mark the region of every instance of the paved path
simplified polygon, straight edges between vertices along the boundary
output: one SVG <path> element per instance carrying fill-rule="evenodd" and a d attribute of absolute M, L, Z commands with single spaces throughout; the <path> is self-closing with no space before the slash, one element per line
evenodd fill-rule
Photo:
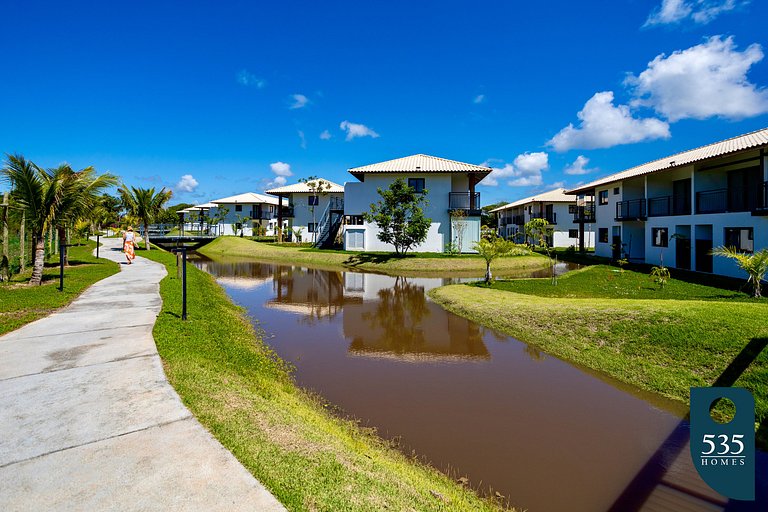
<path fill-rule="evenodd" d="M 195 420 L 166 380 L 152 335 L 152 328 L 161 307 L 158 283 L 166 273 L 164 266 L 139 257 L 132 266 L 122 265 L 122 271 L 93 285 L 67 308 L 0 338 L 0 510 L 5 512 L 35 510 L 206 510 L 284 510 L 273 496 Z M 100 255 L 124 263 L 118 239 L 105 239 Z"/>

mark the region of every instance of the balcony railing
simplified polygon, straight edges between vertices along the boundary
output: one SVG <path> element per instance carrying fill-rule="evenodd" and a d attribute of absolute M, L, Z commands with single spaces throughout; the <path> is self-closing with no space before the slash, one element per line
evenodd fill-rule
<path fill-rule="evenodd" d="M 661 197 L 649 198 L 647 202 L 647 213 L 648 217 L 665 216 L 669 216 L 672 210 L 671 208 L 672 200 L 671 196 L 663 196 Z"/>
<path fill-rule="evenodd" d="M 521 226 L 525 224 L 525 220 L 524 215 L 514 215 L 512 219 L 512 223 L 516 225 Z"/>
<path fill-rule="evenodd" d="M 549 214 L 540 212 L 535 212 L 531 214 L 531 219 L 540 218 L 546 219 L 548 223 L 553 225 L 557 224 L 557 217 L 555 211 Z"/>
<path fill-rule="evenodd" d="M 471 193 L 467 192 L 449 192 L 449 210 L 455 210 L 480 211 L 480 193 L 475 193 L 473 198 Z"/>
<path fill-rule="evenodd" d="M 647 215 L 646 212 L 646 199 L 643 198 L 617 202 L 616 207 L 616 220 L 632 220 L 645 219 Z"/>
<path fill-rule="evenodd" d="M 595 223 L 595 211 L 594 202 L 587 202 L 582 206 L 578 206 L 574 214 L 573 221 L 577 223 Z"/>
<path fill-rule="evenodd" d="M 743 187 L 734 187 L 698 192 L 696 194 L 696 213 L 703 214 L 711 213 L 740 212 L 754 211 L 759 209 L 764 202 L 764 195 L 765 185 L 763 182 L 763 188 L 757 187 L 748 189 Z"/>
<path fill-rule="evenodd" d="M 329 200 L 330 204 L 329 206 L 330 210 L 337 211 L 344 211 L 344 201 L 343 197 L 333 196 Z"/>
<path fill-rule="evenodd" d="M 294 207 L 292 206 L 283 206 L 282 209 L 282 217 L 287 218 L 291 218 L 295 217 Z"/>

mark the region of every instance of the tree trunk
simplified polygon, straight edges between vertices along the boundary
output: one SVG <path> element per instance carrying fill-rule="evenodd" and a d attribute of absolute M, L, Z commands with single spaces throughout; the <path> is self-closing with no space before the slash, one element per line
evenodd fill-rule
<path fill-rule="evenodd" d="M 487 261 L 487 264 L 485 276 L 485 283 L 490 284 L 492 278 L 491 267 L 491 261 Z"/>
<path fill-rule="evenodd" d="M 41 285 L 44 265 L 45 254 L 45 240 L 42 232 L 40 233 L 36 233 L 34 237 L 35 243 L 34 261 L 32 275 L 29 284 L 34 285 Z"/>
<path fill-rule="evenodd" d="M 146 250 L 150 250 L 150 239 L 149 234 L 148 223 L 144 222 L 145 242 L 145 246 Z"/>
<path fill-rule="evenodd" d="M 68 266 L 69 262 L 68 261 L 67 235 L 65 226 L 60 226 L 57 228 L 58 236 L 58 241 L 60 245 L 60 250 L 63 255 L 64 266 Z"/>
<path fill-rule="evenodd" d="M 760 298 L 762 297 L 761 292 L 761 283 L 760 279 L 755 279 L 754 282 L 754 298 Z"/>

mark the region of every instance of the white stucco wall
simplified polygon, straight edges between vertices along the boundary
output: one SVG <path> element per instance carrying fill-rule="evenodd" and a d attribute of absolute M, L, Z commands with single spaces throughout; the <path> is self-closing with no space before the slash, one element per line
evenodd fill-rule
<path fill-rule="evenodd" d="M 290 195 L 289 201 L 294 210 L 294 217 L 289 220 L 289 229 L 302 228 L 301 241 L 305 243 L 312 243 L 314 234 L 308 231 L 309 224 L 313 222 L 312 209 L 308 204 L 310 193 L 295 193 Z M 346 194 L 342 193 L 330 193 L 325 195 L 319 194 L 318 205 L 314 206 L 315 216 L 315 222 L 319 224 L 326 209 L 332 198 L 344 200 Z M 292 239 L 296 235 L 292 234 Z"/>

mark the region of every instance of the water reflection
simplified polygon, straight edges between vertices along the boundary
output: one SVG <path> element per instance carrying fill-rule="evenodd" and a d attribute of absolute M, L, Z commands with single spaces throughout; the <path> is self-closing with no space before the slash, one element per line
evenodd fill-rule
<path fill-rule="evenodd" d="M 332 318 L 341 312 L 344 305 L 363 302 L 360 297 L 350 296 L 345 295 L 344 277 L 341 272 L 324 271 L 299 267 L 278 267 L 270 270 L 274 271 L 272 285 L 274 296 L 264 304 L 268 308 L 305 316 L 305 322 L 310 323 L 325 318 Z"/>

